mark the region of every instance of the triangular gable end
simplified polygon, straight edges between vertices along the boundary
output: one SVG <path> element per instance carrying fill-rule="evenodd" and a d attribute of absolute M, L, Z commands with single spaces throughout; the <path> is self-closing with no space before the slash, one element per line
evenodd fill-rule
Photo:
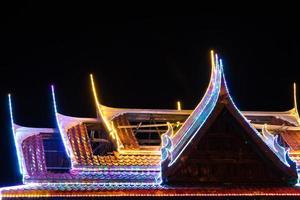
<path fill-rule="evenodd" d="M 233 102 L 228 91 L 221 63 L 216 59 L 216 70 L 221 74 L 221 78 L 219 82 L 218 98 L 212 109 L 203 123 L 191 123 L 188 118 L 185 122 L 199 127 L 191 127 L 187 130 L 195 130 L 192 136 L 188 137 L 185 133 L 180 132 L 180 134 L 185 135 L 179 142 L 173 139 L 176 137 L 167 139 L 167 150 L 163 148 L 163 153 L 167 153 L 162 163 L 162 179 L 164 184 L 175 185 L 194 185 L 211 184 L 216 185 L 233 184 L 244 184 L 259 185 L 263 184 L 284 185 L 294 185 L 297 181 L 297 174 L 295 164 L 290 162 L 283 156 L 275 149 L 270 148 L 263 140 L 263 137 L 251 125 L 236 107 Z M 185 147 L 181 152 L 175 147 Z M 203 110 L 207 108 L 202 107 Z M 179 143 L 183 141 L 184 144 Z"/>

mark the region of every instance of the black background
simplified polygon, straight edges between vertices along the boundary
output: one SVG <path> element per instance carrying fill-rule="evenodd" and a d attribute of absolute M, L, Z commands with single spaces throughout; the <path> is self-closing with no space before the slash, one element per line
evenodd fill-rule
<path fill-rule="evenodd" d="M 233 98 L 240 110 L 265 110 L 284 111 L 292 108 L 292 85 L 294 81 L 300 83 L 298 72 L 299 64 L 299 34 L 297 18 L 281 14 L 248 14 L 230 15 L 207 12 L 200 12 L 193 16 L 134 16 L 129 13 L 101 13 L 106 8 L 96 9 L 91 6 L 74 10 L 67 5 L 62 8 L 58 6 L 40 5 L 27 2 L 17 6 L 10 6 L 1 19 L 0 38 L 0 154 L 1 163 L 0 186 L 13 185 L 20 182 L 12 134 L 10 128 L 7 97 L 7 93 L 12 92 L 15 118 L 16 123 L 26 126 L 47 127 L 55 127 L 54 115 L 51 102 L 50 84 L 54 82 L 57 92 L 57 99 L 60 112 L 67 115 L 87 117 L 95 117 L 95 108 L 89 82 L 89 72 L 94 74 L 101 102 L 106 106 L 138 108 L 176 108 L 176 101 L 181 100 L 184 109 L 193 109 L 202 97 L 209 80 L 209 50 L 214 49 L 222 56 L 227 80 Z"/>

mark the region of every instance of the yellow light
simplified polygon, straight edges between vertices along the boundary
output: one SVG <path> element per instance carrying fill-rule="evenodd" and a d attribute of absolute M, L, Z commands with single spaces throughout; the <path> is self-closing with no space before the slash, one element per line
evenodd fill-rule
<path fill-rule="evenodd" d="M 180 111 L 181 111 L 181 102 L 179 101 L 177 101 L 177 110 Z"/>
<path fill-rule="evenodd" d="M 105 126 L 109 133 L 113 140 L 114 139 L 116 142 L 116 148 L 119 149 L 120 145 L 120 141 L 117 133 L 116 132 L 116 131 L 104 114 L 102 110 L 102 107 L 99 101 L 95 86 L 93 76 L 94 75 L 90 74 L 90 77 L 92 89 L 94 98 L 96 105 L 97 108 L 100 115 L 101 120 L 103 121 Z"/>
<path fill-rule="evenodd" d="M 213 50 L 210 51 L 211 55 L 211 60 L 212 68 L 215 69 L 215 55 Z"/>
<path fill-rule="evenodd" d="M 300 119 L 297 106 L 297 93 L 296 84 L 294 81 L 293 86 L 293 92 L 294 106 L 294 113 L 297 119 L 298 124 L 300 127 Z"/>
<path fill-rule="evenodd" d="M 296 84 L 294 81 L 293 86 L 293 93 L 294 103 L 294 107 L 296 110 L 297 112 L 297 101 L 296 88 Z"/>
<path fill-rule="evenodd" d="M 99 103 L 98 97 L 95 87 L 93 76 L 93 74 L 90 74 L 90 77 L 92 88 L 93 93 L 95 102 L 96 102 L 96 106 L 98 107 Z"/>

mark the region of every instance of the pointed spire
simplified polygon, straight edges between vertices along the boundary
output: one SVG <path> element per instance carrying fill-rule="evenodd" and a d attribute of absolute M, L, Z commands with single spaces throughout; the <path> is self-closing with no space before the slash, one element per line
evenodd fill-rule
<path fill-rule="evenodd" d="M 206 91 L 206 92 L 200 102 L 173 137 L 167 137 L 165 134 L 164 143 L 162 150 L 164 160 L 162 162 L 162 172 L 166 177 L 173 176 L 172 173 L 177 170 L 180 166 L 177 161 L 183 162 L 195 144 L 193 141 L 195 137 L 203 132 L 199 131 L 204 127 L 209 116 L 213 113 L 218 114 L 216 107 L 217 104 L 224 104 L 218 108 L 225 107 L 245 130 L 245 134 L 249 135 L 251 139 L 257 146 L 265 156 L 270 158 L 274 163 L 283 163 L 278 167 L 284 172 L 289 165 L 284 157 L 287 154 L 280 147 L 271 134 L 268 134 L 266 128 L 264 136 L 263 136 L 249 123 L 245 117 L 237 107 L 231 97 L 228 89 L 224 73 L 222 60 L 218 58 L 218 55 L 211 51 L 211 66 L 212 72 L 210 82 Z M 285 175 L 291 175 L 296 179 L 296 168 L 289 168 Z M 279 156 L 274 152 L 280 151 Z M 198 142 L 201 138 L 199 135 Z M 166 178 L 165 181 L 169 182 Z"/>

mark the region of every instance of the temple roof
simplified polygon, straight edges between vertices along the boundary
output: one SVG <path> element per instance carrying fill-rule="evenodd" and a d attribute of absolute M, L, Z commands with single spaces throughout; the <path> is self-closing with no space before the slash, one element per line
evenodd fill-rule
<path fill-rule="evenodd" d="M 287 151 L 279 145 L 273 135 L 269 134 L 268 135 L 259 133 L 248 121 L 235 105 L 229 93 L 222 67 L 222 60 L 219 61 L 217 56 L 212 55 L 212 68 L 210 84 L 203 98 L 175 135 L 170 136 L 168 135 L 162 136 L 166 138 L 162 150 L 163 153 L 162 158 L 162 166 L 165 172 L 172 171 L 179 167 L 181 162 L 184 162 L 195 143 L 203 138 L 201 130 L 207 124 L 211 124 L 218 106 L 224 106 L 242 126 L 251 139 L 262 154 L 273 162 L 274 165 L 283 173 L 288 177 L 297 179 L 297 174 L 295 164 L 286 159 Z"/>
<path fill-rule="evenodd" d="M 282 112 L 248 111 L 240 111 L 235 105 L 227 88 L 222 63 L 212 52 L 212 63 L 211 78 L 207 90 L 200 102 L 194 110 L 113 108 L 100 104 L 92 75 L 91 80 L 93 93 L 97 111 L 97 118 L 86 118 L 66 116 L 58 112 L 55 97 L 54 86 L 52 86 L 53 104 L 58 128 L 32 128 L 19 126 L 14 123 L 10 98 L 11 121 L 20 165 L 24 180 L 26 185 L 1 189 L 3 195 L 31 195 L 35 192 L 41 196 L 46 195 L 43 191 L 47 190 L 52 195 L 68 195 L 62 191 L 77 191 L 79 195 L 86 195 L 85 191 L 89 191 L 96 196 L 106 195 L 113 196 L 117 193 L 119 188 L 125 190 L 124 195 L 128 196 L 132 194 L 138 196 L 143 192 L 151 190 L 155 191 L 154 196 L 159 195 L 165 196 L 172 195 L 212 196 L 219 193 L 232 195 L 240 194 L 246 196 L 250 194 L 248 190 L 254 191 L 266 196 L 274 193 L 274 189 L 265 188 L 255 189 L 232 188 L 229 192 L 219 188 L 216 193 L 209 189 L 202 188 L 202 190 L 197 189 L 180 187 L 174 188 L 161 185 L 163 171 L 176 169 L 179 162 L 183 162 L 188 156 L 193 144 L 200 140 L 199 132 L 214 122 L 210 118 L 217 117 L 216 109 L 225 108 L 243 128 L 257 149 L 264 157 L 268 158 L 273 167 L 294 180 L 297 176 L 295 163 L 289 160 L 288 150 L 298 164 L 300 159 L 299 135 L 300 127 L 294 86 L 294 108 L 288 111 Z M 44 149 L 44 135 L 55 133 L 59 131 L 65 149 L 71 164 L 67 171 L 61 172 L 54 172 L 47 169 L 47 161 Z M 147 146 L 137 140 L 137 130 L 142 127 L 147 128 L 155 127 L 162 138 L 162 144 L 151 145 Z M 95 153 L 91 142 L 99 142 L 112 143 L 114 149 L 101 153 Z M 281 192 L 290 195 L 300 195 L 297 190 L 283 188 Z M 94 138 L 95 131 L 99 131 L 99 134 L 106 133 L 108 138 Z M 285 149 L 278 141 L 282 138 L 286 145 Z M 150 119 L 154 119 L 154 124 L 148 123 Z M 143 134 L 153 130 L 143 130 Z M 95 126 L 98 130 L 92 130 Z"/>

